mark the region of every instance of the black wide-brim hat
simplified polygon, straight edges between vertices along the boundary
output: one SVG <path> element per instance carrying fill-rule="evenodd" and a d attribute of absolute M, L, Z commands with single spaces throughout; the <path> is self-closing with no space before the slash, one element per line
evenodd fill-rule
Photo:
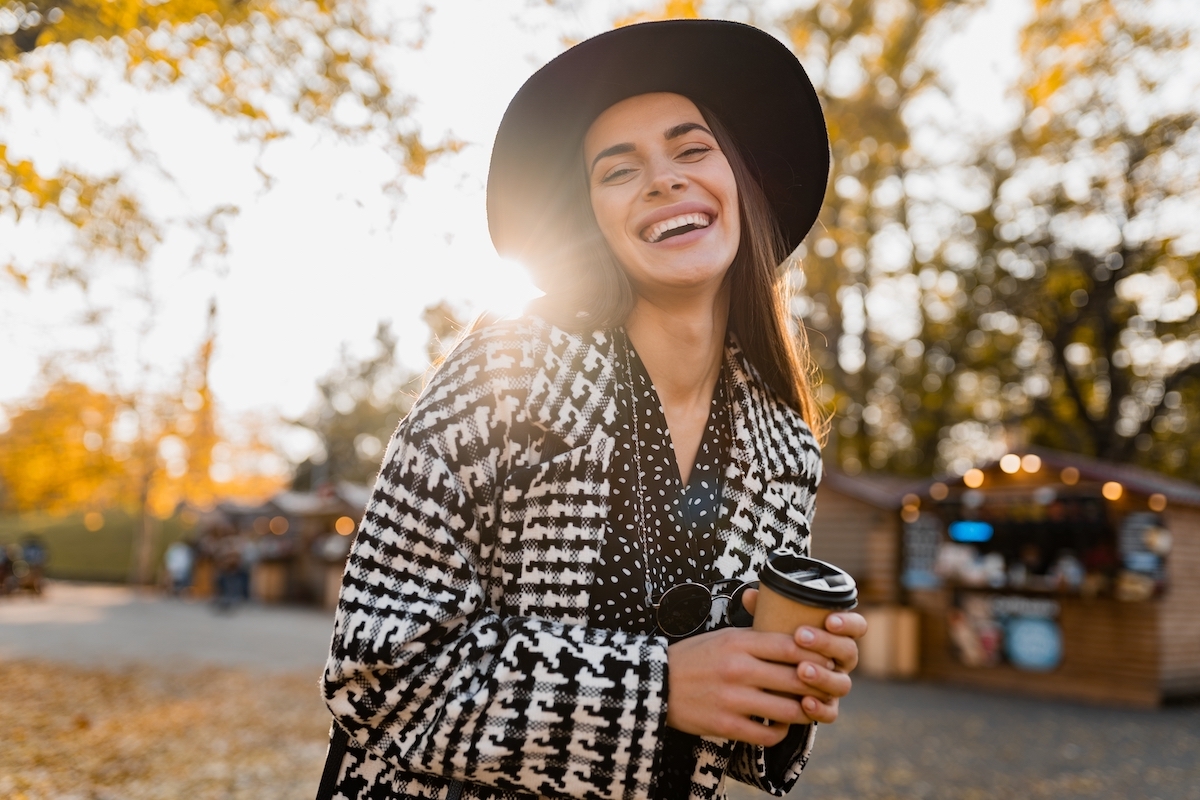
<path fill-rule="evenodd" d="M 815 222 L 826 190 L 830 163 L 828 135 L 817 94 L 799 61 L 782 43 L 761 30 L 735 22 L 712 20 L 674 20 L 637 24 L 609 31 L 571 47 L 531 76 L 512 99 L 499 126 L 492 154 L 487 187 L 488 228 L 499 255 L 536 267 L 546 268 L 547 244 L 554 241 L 571 198 L 584 187 L 582 141 L 592 122 L 611 105 L 635 95 L 657 92 L 679 93 L 713 112 L 726 127 L 766 195 L 789 252 L 799 245 Z"/>

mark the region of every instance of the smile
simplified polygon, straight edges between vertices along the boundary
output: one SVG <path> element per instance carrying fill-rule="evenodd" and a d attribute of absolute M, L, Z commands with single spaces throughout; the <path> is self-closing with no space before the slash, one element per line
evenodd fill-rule
<path fill-rule="evenodd" d="M 649 243 L 654 243 L 698 229 L 708 227 L 713 220 L 708 214 L 700 213 L 687 213 L 664 220 L 648 227 L 642 233 L 642 238 Z"/>

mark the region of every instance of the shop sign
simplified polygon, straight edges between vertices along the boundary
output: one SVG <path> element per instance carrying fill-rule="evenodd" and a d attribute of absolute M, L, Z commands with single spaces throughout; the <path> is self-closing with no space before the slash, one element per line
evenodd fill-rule
<path fill-rule="evenodd" d="M 1061 663 L 1063 652 L 1061 625 L 1057 621 L 1060 611 L 1059 603 L 1053 600 L 1020 596 L 994 595 L 965 592 L 959 594 L 955 607 L 950 610 L 948 619 L 951 642 L 960 661 L 968 666 L 981 667 L 995 666 L 1006 661 L 1016 668 L 1031 671 L 1046 671 L 1054 669 Z"/>
<path fill-rule="evenodd" d="M 928 589 L 937 587 L 942 583 L 935 571 L 937 556 L 942 539 L 942 525 L 936 514 L 922 513 L 915 521 L 904 524 L 904 568 L 902 576 L 903 585 L 908 589 Z"/>
<path fill-rule="evenodd" d="M 1128 514 L 1121 523 L 1119 538 L 1119 548 L 1121 559 L 1121 569 L 1117 576 L 1116 595 L 1119 600 L 1130 601 L 1142 601 L 1147 600 L 1163 591 L 1166 576 L 1165 561 L 1171 549 L 1171 535 L 1162 525 L 1158 515 L 1146 512 Z"/>

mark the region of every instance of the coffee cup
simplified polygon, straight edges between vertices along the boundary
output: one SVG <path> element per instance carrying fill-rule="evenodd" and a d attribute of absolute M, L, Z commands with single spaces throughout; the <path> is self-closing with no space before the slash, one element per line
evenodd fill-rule
<path fill-rule="evenodd" d="M 801 625 L 824 630 L 825 620 L 831 612 L 851 610 L 857 606 L 857 589 L 854 579 L 847 573 L 834 565 L 781 548 L 771 553 L 759 573 L 760 584 L 753 624 L 754 630 L 784 633 L 792 636 Z"/>

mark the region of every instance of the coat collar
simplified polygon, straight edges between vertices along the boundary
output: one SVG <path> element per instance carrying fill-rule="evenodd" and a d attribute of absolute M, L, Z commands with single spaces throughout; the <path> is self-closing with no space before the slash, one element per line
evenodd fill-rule
<path fill-rule="evenodd" d="M 617 413 L 617 355 L 614 335 L 604 330 L 585 333 L 567 332 L 538 319 L 543 347 L 532 352 L 535 368 L 528 396 L 528 411 L 532 422 L 563 440 L 570 449 L 602 439 L 613 440 Z M 732 464 L 742 475 L 764 483 L 784 477 L 803 477 L 818 445 L 802 416 L 781 400 L 765 383 L 734 341 L 725 351 L 729 370 L 735 432 Z"/>

